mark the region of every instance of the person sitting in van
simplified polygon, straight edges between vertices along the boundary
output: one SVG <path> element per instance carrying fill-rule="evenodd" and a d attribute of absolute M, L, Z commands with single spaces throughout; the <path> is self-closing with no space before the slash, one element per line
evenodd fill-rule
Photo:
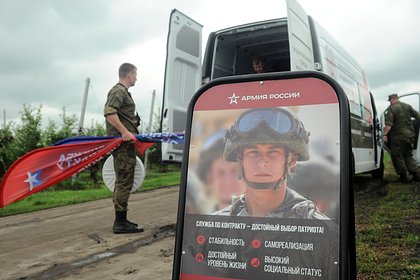
<path fill-rule="evenodd" d="M 252 59 L 253 73 L 258 74 L 258 73 L 262 73 L 266 72 L 265 66 L 265 62 L 264 61 L 261 57 L 257 56 L 253 56 Z"/>

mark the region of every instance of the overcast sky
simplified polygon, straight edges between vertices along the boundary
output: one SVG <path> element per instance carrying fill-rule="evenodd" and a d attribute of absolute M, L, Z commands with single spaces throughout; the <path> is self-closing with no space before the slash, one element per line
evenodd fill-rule
<path fill-rule="evenodd" d="M 117 69 L 122 62 L 130 62 L 138 66 L 138 84 L 130 89 L 143 122 L 148 124 L 153 90 L 156 90 L 155 112 L 161 108 L 169 16 L 172 9 L 177 9 L 203 25 L 203 41 L 205 45 L 209 32 L 240 24 L 286 16 L 285 0 L 250 1 L 246 0 L 214 0 L 210 1 L 196 0 L 88 0 L 0 0 L 0 67 L 1 125 L 3 125 L 5 112 L 7 122 L 18 121 L 24 104 L 38 107 L 41 103 L 44 123 L 51 119 L 59 123 L 59 117 L 64 106 L 68 114 L 75 114 L 80 117 L 86 77 L 91 77 L 84 127 L 90 127 L 93 122 L 103 122 L 102 112 L 107 92 L 117 81 Z M 300 5 L 333 36 L 365 69 L 379 112 L 383 111 L 388 104 L 385 97 L 392 92 L 406 93 L 420 90 L 420 38 L 418 29 L 420 25 L 420 1 L 412 0 L 315 0 L 299 0 Z"/>

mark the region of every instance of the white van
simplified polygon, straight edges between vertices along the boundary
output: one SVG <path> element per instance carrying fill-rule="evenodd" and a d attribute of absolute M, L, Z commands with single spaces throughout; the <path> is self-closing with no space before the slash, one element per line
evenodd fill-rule
<path fill-rule="evenodd" d="M 318 70 L 331 76 L 340 84 L 347 94 L 350 106 L 352 142 L 355 174 L 371 172 L 375 178 L 381 178 L 383 174 L 382 132 L 372 95 L 369 91 L 366 75 L 361 67 L 323 28 L 312 19 L 295 0 L 286 0 L 288 11 L 287 18 L 283 18 L 251 23 L 225 29 L 211 33 L 208 39 L 204 56 L 202 59 L 202 26 L 198 23 L 176 10 L 172 11 L 168 36 L 164 91 L 161 126 L 163 132 L 175 132 L 185 130 L 188 103 L 193 95 L 199 87 L 209 81 L 219 77 L 248 74 L 252 73 L 252 57 L 257 56 L 263 59 L 270 71 L 276 72 L 287 71 Z M 162 161 L 182 162 L 182 145 L 162 144 Z"/>

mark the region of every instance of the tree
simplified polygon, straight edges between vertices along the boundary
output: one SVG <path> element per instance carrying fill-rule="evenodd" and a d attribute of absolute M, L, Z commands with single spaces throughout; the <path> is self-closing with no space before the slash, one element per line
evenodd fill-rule
<path fill-rule="evenodd" d="M 55 143 L 60 140 L 67 138 L 72 137 L 76 135 L 77 127 L 77 117 L 74 113 L 70 116 L 67 116 L 65 107 L 62 108 L 62 114 L 60 115 L 62 123 L 59 127 L 53 120 L 49 120 L 49 123 L 47 127 L 42 136 L 43 142 L 42 142 L 44 146 L 48 146 Z"/>
<path fill-rule="evenodd" d="M 20 111 L 21 119 L 21 124 L 17 125 L 17 127 L 15 131 L 14 140 L 11 146 L 15 153 L 15 157 L 17 158 L 32 150 L 42 147 L 41 138 L 41 125 L 42 117 L 41 112 L 42 106 L 41 104 L 38 108 L 34 108 L 29 105 L 24 104 L 22 113 Z"/>
<path fill-rule="evenodd" d="M 12 150 L 9 148 L 14 139 L 13 134 L 11 128 L 12 123 L 8 123 L 3 129 L 0 129 L 0 144 L 1 142 L 0 149 L 0 178 L 2 178 L 8 168 L 13 162 L 15 159 L 15 157 Z"/>
<path fill-rule="evenodd" d="M 105 136 L 106 134 L 106 130 L 103 125 L 96 122 L 95 125 L 90 128 L 87 128 L 85 134 L 89 136 Z"/>

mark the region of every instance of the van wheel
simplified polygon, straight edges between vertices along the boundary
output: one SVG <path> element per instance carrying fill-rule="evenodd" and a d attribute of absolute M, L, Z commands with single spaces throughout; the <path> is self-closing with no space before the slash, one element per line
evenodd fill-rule
<path fill-rule="evenodd" d="M 383 155 L 384 151 L 382 150 L 381 152 L 380 167 L 377 169 L 371 172 L 373 178 L 376 179 L 383 179 L 384 173 L 384 168 Z"/>

